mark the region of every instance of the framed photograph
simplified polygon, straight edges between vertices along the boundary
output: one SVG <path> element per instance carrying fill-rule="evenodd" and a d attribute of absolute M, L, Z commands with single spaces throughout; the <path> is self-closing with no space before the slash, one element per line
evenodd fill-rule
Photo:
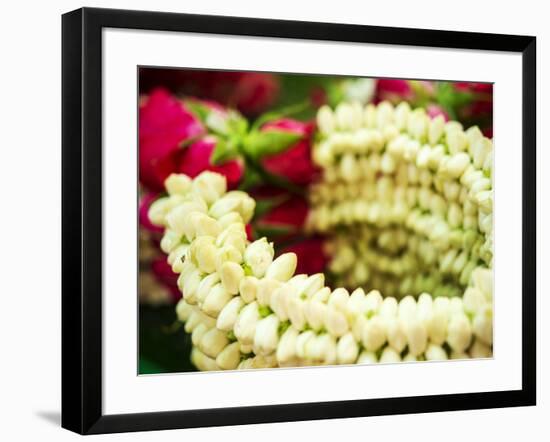
<path fill-rule="evenodd" d="M 536 401 L 536 222 L 535 37 L 85 8 L 62 15 L 63 39 L 62 426 L 86 434 L 535 405 Z"/>

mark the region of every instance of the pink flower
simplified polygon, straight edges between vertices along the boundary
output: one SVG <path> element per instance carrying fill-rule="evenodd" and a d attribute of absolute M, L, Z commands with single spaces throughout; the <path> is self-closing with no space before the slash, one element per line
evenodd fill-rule
<path fill-rule="evenodd" d="M 284 252 L 294 252 L 298 258 L 298 263 L 296 271 L 296 274 L 310 274 L 321 273 L 325 271 L 328 262 L 328 258 L 323 249 L 323 238 L 319 237 L 312 237 L 296 243 L 284 249 Z"/>
<path fill-rule="evenodd" d="M 242 177 L 244 170 L 243 162 L 239 159 L 230 160 L 220 165 L 214 165 L 211 160 L 211 157 L 216 145 L 216 138 L 213 136 L 206 136 L 183 149 L 177 161 L 177 172 L 184 173 L 192 178 L 207 170 L 219 173 L 227 177 L 228 188 L 235 188 Z"/>
<path fill-rule="evenodd" d="M 165 178 L 174 170 L 175 160 L 174 155 L 178 150 L 181 143 L 204 133 L 204 128 L 197 118 L 186 109 L 181 102 L 162 89 L 155 89 L 140 108 L 139 125 L 139 158 L 140 180 L 144 186 L 155 191 L 162 191 Z"/>
<path fill-rule="evenodd" d="M 290 119 L 282 119 L 277 121 L 269 122 L 262 127 L 262 131 L 274 130 L 291 132 L 300 135 L 301 139 L 281 152 L 271 155 L 264 156 L 261 161 L 264 168 L 269 172 L 276 175 L 284 177 L 294 184 L 301 185 L 305 185 L 311 182 L 315 177 L 319 171 L 312 162 L 311 153 L 311 139 L 314 127 L 312 123 L 305 123 Z"/>
<path fill-rule="evenodd" d="M 376 93 L 377 101 L 382 101 L 387 100 L 392 102 L 411 99 L 414 95 L 413 90 L 407 80 L 393 79 L 385 79 L 378 79 L 377 84 Z"/>
<path fill-rule="evenodd" d="M 426 109 L 427 113 L 428 116 L 433 119 L 440 115 L 443 116 L 443 117 L 445 121 L 449 121 L 449 117 L 446 111 L 440 106 L 432 103 L 432 104 L 427 105 Z"/>

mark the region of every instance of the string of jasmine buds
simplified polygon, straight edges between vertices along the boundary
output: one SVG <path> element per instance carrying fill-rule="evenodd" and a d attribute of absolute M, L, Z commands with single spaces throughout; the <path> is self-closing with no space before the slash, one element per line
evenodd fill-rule
<path fill-rule="evenodd" d="M 493 255 L 493 201 L 492 178 L 493 148 L 491 140 L 484 137 L 476 126 L 466 130 L 456 121 L 445 122 L 442 116 L 430 119 L 423 108 L 412 110 L 405 101 L 394 108 L 388 101 L 375 106 L 371 104 L 364 107 L 356 103 L 341 103 L 333 110 L 325 105 L 317 113 L 318 139 L 313 148 L 313 160 L 322 170 L 322 178 L 309 189 L 311 208 L 307 222 L 308 231 L 324 233 L 339 232 L 329 245 L 332 258 L 330 269 L 335 273 L 337 282 L 349 287 L 384 288 L 385 295 L 403 296 L 410 293 L 418 295 L 426 290 L 435 295 L 460 296 L 466 287 L 472 272 L 478 266 L 491 268 Z"/>
<path fill-rule="evenodd" d="M 473 270 L 464 298 L 435 298 L 423 293 L 417 301 L 409 295 L 398 301 L 393 297 L 384 298 L 377 290 L 366 293 L 360 287 L 350 294 L 344 287 L 333 290 L 325 286 L 324 274 L 295 275 L 297 260 L 295 253 L 286 253 L 275 258 L 273 245 L 264 238 L 251 242 L 247 240 L 245 226 L 251 219 L 256 202 L 243 191 L 227 191 L 225 177 L 211 172 L 204 172 L 192 180 L 184 175 L 170 175 L 165 184 L 168 195 L 152 204 L 149 213 L 150 221 L 166 229 L 160 246 L 168 255 L 168 262 L 179 276 L 178 285 L 184 297 L 177 305 L 177 313 L 193 341 L 192 361 L 201 370 L 379 362 L 425 358 L 432 359 L 469 357 L 475 347 L 476 354 L 490 354 L 492 341 L 492 286 L 490 270 L 480 267 Z"/>

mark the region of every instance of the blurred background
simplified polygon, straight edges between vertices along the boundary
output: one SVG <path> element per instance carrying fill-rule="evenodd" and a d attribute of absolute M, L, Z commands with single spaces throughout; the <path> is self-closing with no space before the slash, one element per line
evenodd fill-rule
<path fill-rule="evenodd" d="M 195 370 L 189 359 L 191 348 L 190 337 L 177 320 L 174 307 L 181 296 L 176 284 L 177 275 L 173 273 L 160 246 L 162 231 L 148 220 L 147 213 L 150 204 L 163 193 L 163 181 L 170 173 L 185 173 L 193 178 L 205 169 L 225 174 L 230 188 L 247 190 L 257 201 L 256 215 L 248 227 L 249 239 L 267 236 L 275 245 L 276 255 L 286 250 L 298 254 L 298 273 L 324 272 L 329 259 L 323 237 L 306 235 L 302 229 L 308 213 L 307 186 L 316 179 L 318 172 L 311 160 L 311 146 L 315 139 L 315 113 L 323 103 L 333 106 L 344 100 L 368 103 L 407 101 L 413 107 L 424 107 L 429 116 L 460 121 L 465 128 L 476 124 L 487 137 L 492 137 L 493 85 L 487 83 L 430 81 L 251 72 L 211 71 L 180 69 L 141 68 L 139 72 L 140 113 L 139 128 L 140 223 L 139 236 L 140 271 L 139 275 L 140 327 L 139 357 L 141 374 L 178 372 Z M 262 140 L 259 150 L 252 151 L 246 146 L 251 134 Z"/>

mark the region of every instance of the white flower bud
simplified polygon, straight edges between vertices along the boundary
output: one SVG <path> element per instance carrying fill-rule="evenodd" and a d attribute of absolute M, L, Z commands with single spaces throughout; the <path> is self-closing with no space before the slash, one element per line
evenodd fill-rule
<path fill-rule="evenodd" d="M 428 140 L 431 145 L 436 145 L 439 141 L 444 133 L 445 121 L 444 116 L 439 115 L 432 119 L 429 123 L 428 136 Z"/>
<path fill-rule="evenodd" d="M 305 303 L 304 308 L 305 319 L 310 326 L 313 330 L 318 331 L 322 329 L 326 321 L 327 309 L 327 305 L 319 301 L 314 300 L 310 300 Z"/>
<path fill-rule="evenodd" d="M 240 312 L 234 327 L 234 334 L 241 343 L 245 344 L 253 344 L 256 326 L 260 318 L 258 307 L 259 307 L 257 302 L 252 302 L 242 308 Z"/>
<path fill-rule="evenodd" d="M 266 278 L 264 278 L 259 280 L 257 289 L 256 298 L 260 306 L 270 306 L 271 302 L 271 297 L 274 291 L 281 287 L 282 283 L 277 280 Z"/>
<path fill-rule="evenodd" d="M 196 296 L 198 304 L 202 306 L 208 295 L 214 286 L 220 282 L 220 276 L 216 273 L 212 273 L 201 280 L 199 284 L 196 292 Z"/>
<path fill-rule="evenodd" d="M 348 153 L 343 156 L 340 163 L 340 168 L 339 172 L 341 179 L 349 183 L 358 181 L 361 175 L 361 170 L 357 162 L 355 155 Z"/>
<path fill-rule="evenodd" d="M 331 293 L 331 291 L 329 287 L 323 287 L 323 288 L 319 290 L 311 296 L 311 300 L 320 301 L 318 302 L 326 303 L 328 300 Z"/>
<path fill-rule="evenodd" d="M 365 313 L 370 316 L 377 313 L 379 310 L 383 302 L 382 294 L 377 290 L 372 290 L 365 296 L 365 307 L 364 305 Z"/>
<path fill-rule="evenodd" d="M 417 108 L 412 111 L 408 120 L 407 129 L 410 135 L 417 139 L 421 140 L 427 136 L 428 126 L 430 119 L 426 116 L 424 108 Z"/>
<path fill-rule="evenodd" d="M 291 362 L 295 359 L 296 355 L 296 343 L 298 335 L 298 331 L 291 327 L 289 327 L 283 334 L 280 339 L 279 343 L 277 347 L 276 355 L 277 359 L 280 364 L 285 364 Z"/>
<path fill-rule="evenodd" d="M 216 327 L 221 330 L 227 332 L 232 331 L 236 322 L 240 311 L 244 305 L 243 300 L 239 297 L 235 297 L 229 301 L 221 311 L 217 318 Z"/>
<path fill-rule="evenodd" d="M 298 280 L 297 276 L 300 277 L 303 275 L 298 275 L 292 278 L 289 283 L 297 289 L 297 293 L 299 294 L 301 298 L 306 299 L 310 298 L 316 293 L 324 287 L 324 283 L 325 279 L 324 274 L 319 273 L 308 277 L 300 278 Z"/>
<path fill-rule="evenodd" d="M 198 267 L 202 272 L 207 273 L 213 273 L 216 269 L 216 256 L 218 249 L 213 245 L 213 241 L 205 241 L 203 242 L 197 241 L 203 238 L 208 238 L 209 240 L 213 237 L 204 237 L 197 238 L 193 243 L 193 246 L 197 246 L 194 251 L 195 256 Z"/>
<path fill-rule="evenodd" d="M 325 326 L 328 332 L 335 337 L 339 337 L 344 335 L 348 330 L 348 323 L 345 314 L 333 307 L 328 307 L 327 309 Z"/>
<path fill-rule="evenodd" d="M 234 247 L 230 245 L 225 245 L 217 250 L 215 258 L 215 266 L 217 271 L 220 272 L 223 265 L 227 262 L 233 262 L 241 265 L 243 259 L 241 253 Z"/>
<path fill-rule="evenodd" d="M 456 313 L 451 316 L 448 325 L 448 331 L 447 342 L 454 351 L 461 352 L 467 349 L 471 342 L 472 332 L 470 323 L 467 317 L 463 314 Z"/>
<path fill-rule="evenodd" d="M 462 130 L 452 130 L 447 132 L 446 136 L 446 140 L 449 151 L 452 155 L 453 154 L 467 150 L 468 145 L 468 140 L 465 134 Z"/>
<path fill-rule="evenodd" d="M 361 288 L 356 288 L 351 294 L 346 304 L 347 313 L 352 316 L 357 316 L 365 312 L 365 291 Z"/>
<path fill-rule="evenodd" d="M 378 360 L 375 353 L 371 352 L 363 351 L 359 356 L 358 361 L 357 359 L 357 364 L 374 364 L 378 362 Z"/>
<path fill-rule="evenodd" d="M 226 181 L 225 177 L 217 173 L 208 171 L 204 171 L 193 180 L 192 188 L 195 193 L 201 196 L 207 204 L 211 204 L 220 198 L 226 191 Z"/>
<path fill-rule="evenodd" d="M 166 229 L 160 243 L 160 247 L 163 252 L 168 254 L 174 250 L 181 243 L 182 235 L 175 232 L 170 229 Z"/>
<path fill-rule="evenodd" d="M 220 219 L 224 216 L 234 212 L 238 212 L 239 207 L 241 203 L 241 198 L 229 195 L 224 195 L 224 196 L 214 201 L 212 205 L 209 210 L 209 215 L 216 219 Z"/>
<path fill-rule="evenodd" d="M 334 116 L 332 111 L 330 107 L 324 104 L 317 112 L 317 124 L 319 131 L 323 134 L 328 135 L 334 132 L 336 124 Z"/>
<path fill-rule="evenodd" d="M 333 337 L 326 333 L 321 335 L 315 335 L 306 341 L 305 350 L 306 359 L 327 364 L 335 363 L 336 359 L 336 343 Z"/>
<path fill-rule="evenodd" d="M 424 324 L 415 318 L 410 318 L 402 321 L 401 323 L 407 337 L 408 347 L 410 353 L 416 356 L 421 354 L 425 351 L 427 344 L 428 340 L 428 336 L 426 328 Z"/>
<path fill-rule="evenodd" d="M 239 225 L 243 227 L 240 232 L 235 228 L 231 229 L 231 225 L 229 232 L 221 238 L 221 234 L 216 239 L 216 245 L 221 246 L 232 246 L 242 254 L 240 255 L 244 254 L 247 244 L 247 240 L 243 225 Z"/>
<path fill-rule="evenodd" d="M 350 297 L 349 293 L 346 289 L 342 288 L 338 288 L 331 293 L 328 301 L 328 305 L 342 312 L 347 312 L 347 305 L 349 301 Z"/>
<path fill-rule="evenodd" d="M 214 318 L 217 318 L 219 314 L 228 302 L 232 299 L 232 295 L 227 292 L 221 283 L 217 283 L 210 291 L 210 292 L 206 297 L 202 306 L 202 310 L 208 315 Z"/>
<path fill-rule="evenodd" d="M 281 321 L 285 321 L 289 319 L 287 306 L 289 301 L 289 299 L 297 295 L 295 289 L 287 283 L 274 290 L 271 294 L 270 303 L 270 307 L 275 313 Z"/>
<path fill-rule="evenodd" d="M 352 333 L 348 332 L 339 339 L 337 345 L 336 351 L 337 359 L 338 364 L 352 364 L 356 362 L 358 357 L 359 351 L 359 347 L 357 343 L 354 338 Z"/>
<path fill-rule="evenodd" d="M 416 317 L 416 302 L 414 298 L 410 295 L 408 295 L 401 299 L 399 303 L 398 313 L 399 319 L 407 320 Z"/>
<path fill-rule="evenodd" d="M 401 358 L 399 353 L 395 351 L 392 347 L 385 347 L 380 357 L 380 363 L 392 363 L 401 362 Z"/>
<path fill-rule="evenodd" d="M 245 276 L 240 283 L 239 289 L 240 295 L 244 302 L 248 304 L 252 302 L 256 299 L 259 280 L 257 278 L 250 276 Z"/>
<path fill-rule="evenodd" d="M 451 178 L 459 178 L 463 174 L 467 167 L 470 163 L 470 158 L 468 154 L 464 152 L 459 152 L 447 158 L 440 166 L 440 172 Z"/>
<path fill-rule="evenodd" d="M 171 174 L 164 180 L 164 185 L 169 195 L 178 195 L 185 196 L 191 189 L 192 184 L 192 180 L 187 175 L 181 174 Z"/>
<path fill-rule="evenodd" d="M 407 344 L 407 337 L 404 331 L 400 321 L 394 317 L 385 317 L 384 320 L 386 331 L 387 336 L 388 344 L 393 348 L 399 353 L 403 351 Z"/>
<path fill-rule="evenodd" d="M 203 335 L 198 345 L 199 350 L 200 350 L 209 357 L 216 358 L 221 351 L 228 345 L 229 341 L 228 341 L 226 333 L 216 328 L 212 328 Z"/>
<path fill-rule="evenodd" d="M 235 211 L 240 215 L 242 219 L 244 224 L 248 223 L 251 219 L 253 215 L 256 203 L 254 199 L 249 196 L 246 192 L 235 190 L 226 193 L 227 198 L 235 198 L 239 200 L 239 204 Z"/>
<path fill-rule="evenodd" d="M 272 263 L 274 254 L 273 243 L 268 243 L 266 238 L 262 238 L 248 245 L 244 253 L 244 261 L 254 276 L 260 278 L 264 276 L 267 270 Z"/>
<path fill-rule="evenodd" d="M 187 303 L 184 299 L 180 299 L 177 304 L 176 307 L 176 313 L 179 321 L 183 322 L 187 321 L 193 311 L 194 311 L 195 307 Z"/>
<path fill-rule="evenodd" d="M 396 318 L 398 313 L 398 304 L 396 299 L 392 297 L 385 297 L 381 305 L 378 312 L 381 317 L 386 318 Z"/>
<path fill-rule="evenodd" d="M 205 214 L 207 207 L 204 202 L 194 201 L 188 201 L 177 206 L 166 214 L 166 225 L 173 231 L 180 236 L 184 234 L 188 237 L 190 242 L 194 237 L 195 232 L 190 230 L 194 227 L 189 221 L 191 214 L 196 213 L 200 213 Z M 150 207 L 153 209 L 153 205 Z"/>
<path fill-rule="evenodd" d="M 367 320 L 367 321 L 363 329 L 361 339 L 364 346 L 367 351 L 376 352 L 386 341 L 386 334 L 385 325 L 383 319 L 377 316 Z"/>
<path fill-rule="evenodd" d="M 234 224 L 238 224 L 244 226 L 244 222 L 242 217 L 239 213 L 233 212 L 231 212 L 225 215 L 224 215 L 218 219 L 218 225 L 219 223 L 221 229 L 225 229 L 230 226 Z"/>
<path fill-rule="evenodd" d="M 168 263 L 171 265 L 173 273 L 180 273 L 183 268 L 183 263 L 187 252 L 190 246 L 186 244 L 182 244 L 170 252 L 167 259 Z"/>
<path fill-rule="evenodd" d="M 203 337 L 210 329 L 206 324 L 202 323 L 199 323 L 193 330 L 191 336 L 192 343 L 194 346 L 198 346 Z"/>
<path fill-rule="evenodd" d="M 491 348 L 487 345 L 478 340 L 476 340 L 473 344 L 469 351 L 471 359 L 472 358 L 488 358 L 492 357 L 492 353 Z"/>
<path fill-rule="evenodd" d="M 481 290 L 484 294 L 488 300 L 492 300 L 493 292 L 493 273 L 491 269 L 481 267 L 477 267 L 472 273 L 472 282 L 473 286 Z"/>
<path fill-rule="evenodd" d="M 299 358 L 303 359 L 307 359 L 306 350 L 306 346 L 309 340 L 314 338 L 317 336 L 313 331 L 309 330 L 299 334 L 296 339 L 296 354 Z"/>
<path fill-rule="evenodd" d="M 254 337 L 254 344 L 253 344 L 257 354 L 262 355 L 268 355 L 276 351 L 279 338 L 278 334 L 279 320 L 276 315 L 272 314 L 262 319 L 257 323 L 256 330 Z"/>
<path fill-rule="evenodd" d="M 297 264 L 297 258 L 296 254 L 290 252 L 281 255 L 273 261 L 266 271 L 266 278 L 276 279 L 282 282 L 286 282 L 291 278 L 295 271 Z"/>
<path fill-rule="evenodd" d="M 426 324 L 428 334 L 430 341 L 437 345 L 440 345 L 444 343 L 447 335 L 448 312 L 438 308 L 434 305 L 433 313 L 431 319 Z M 446 298 L 436 298 L 436 302 L 439 299 L 448 299 Z"/>
<path fill-rule="evenodd" d="M 479 310 L 476 314 L 473 321 L 473 332 L 478 340 L 489 346 L 492 344 L 493 340 L 492 310 L 490 308 L 486 308 L 483 310 Z"/>
<path fill-rule="evenodd" d="M 238 264 L 234 262 L 228 261 L 223 264 L 220 269 L 220 275 L 222 284 L 224 288 L 229 294 L 234 295 L 238 294 L 241 281 L 245 276 L 243 268 Z"/>
<path fill-rule="evenodd" d="M 341 102 L 336 108 L 335 112 L 336 122 L 339 129 L 344 131 L 351 130 L 356 128 L 354 113 L 352 107 L 349 103 L 345 102 Z"/>
<path fill-rule="evenodd" d="M 183 295 L 184 299 L 191 304 L 196 304 L 196 292 L 199 284 L 201 280 L 201 274 L 199 270 L 195 269 L 187 275 L 182 272 L 178 278 L 178 286 Z"/>
<path fill-rule="evenodd" d="M 215 371 L 219 369 L 218 365 L 216 364 L 215 360 L 207 356 L 198 349 L 199 348 L 194 347 L 191 352 L 191 361 L 197 368 L 202 371 Z"/>
<path fill-rule="evenodd" d="M 451 299 L 450 297 L 449 312 L 451 317 L 455 314 L 463 314 L 464 312 L 464 308 L 463 299 L 459 297 L 452 297 Z"/>
<path fill-rule="evenodd" d="M 233 342 L 225 347 L 218 355 L 216 358 L 216 363 L 221 369 L 226 370 L 235 370 L 240 362 L 240 344 L 237 342 Z"/>
<path fill-rule="evenodd" d="M 292 324 L 292 326 L 298 330 L 303 330 L 306 324 L 305 311 L 305 303 L 300 297 L 296 296 L 290 296 L 286 301 L 285 309 Z"/>
<path fill-rule="evenodd" d="M 483 309 L 487 304 L 487 300 L 484 294 L 478 288 L 472 287 L 468 287 L 465 291 L 463 296 L 463 300 L 464 310 L 468 313 L 474 314 Z"/>
<path fill-rule="evenodd" d="M 425 352 L 426 360 L 430 361 L 439 360 L 447 360 L 448 358 L 447 354 L 443 348 L 439 345 L 434 344 L 430 343 L 427 348 Z"/>

